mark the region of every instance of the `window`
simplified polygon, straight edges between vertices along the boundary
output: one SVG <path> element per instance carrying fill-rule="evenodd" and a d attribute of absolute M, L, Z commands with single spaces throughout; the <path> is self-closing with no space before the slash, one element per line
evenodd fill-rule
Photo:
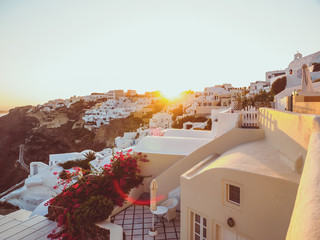
<path fill-rule="evenodd" d="M 194 240 L 206 240 L 207 238 L 207 219 L 203 217 L 196 213 L 192 212 L 191 213 L 192 222 L 191 220 L 193 232 L 192 230 L 192 235 L 191 239 Z"/>
<path fill-rule="evenodd" d="M 33 167 L 33 175 L 39 174 L 38 173 L 38 165 L 34 164 Z"/>
<path fill-rule="evenodd" d="M 240 183 L 224 179 L 222 179 L 222 196 L 223 205 L 224 205 L 237 210 L 242 211 L 245 199 L 244 198 L 244 186 Z"/>
<path fill-rule="evenodd" d="M 235 204 L 240 205 L 240 187 L 232 185 L 233 184 L 227 184 L 227 201 L 228 201 Z"/>

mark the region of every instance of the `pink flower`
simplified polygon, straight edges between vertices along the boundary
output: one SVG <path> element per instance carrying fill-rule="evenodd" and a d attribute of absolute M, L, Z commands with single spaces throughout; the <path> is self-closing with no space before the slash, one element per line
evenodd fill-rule
<path fill-rule="evenodd" d="M 52 173 L 55 175 L 56 175 L 59 173 L 57 172 Z"/>

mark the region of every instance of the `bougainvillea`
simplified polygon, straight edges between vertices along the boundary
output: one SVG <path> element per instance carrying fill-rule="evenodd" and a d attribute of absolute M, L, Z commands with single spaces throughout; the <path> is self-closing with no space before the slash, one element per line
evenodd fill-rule
<path fill-rule="evenodd" d="M 82 175 L 82 169 L 77 167 L 73 173 L 67 172 L 67 177 L 59 182 L 60 185 L 64 185 L 64 190 L 58 195 L 47 202 L 47 204 L 62 209 L 56 217 L 58 224 L 58 229 L 47 236 L 53 239 L 83 239 L 84 233 L 89 234 L 92 239 L 96 235 L 94 223 L 108 218 L 115 206 L 123 206 L 127 196 L 131 189 L 140 185 L 144 179 L 140 174 L 140 168 L 137 161 L 147 162 L 148 160 L 140 153 L 133 155 L 129 153 L 117 152 L 111 159 L 110 164 L 106 164 L 100 171 L 95 171 L 90 174 L 86 174 Z M 72 181 L 75 177 L 79 180 L 72 185 Z"/>

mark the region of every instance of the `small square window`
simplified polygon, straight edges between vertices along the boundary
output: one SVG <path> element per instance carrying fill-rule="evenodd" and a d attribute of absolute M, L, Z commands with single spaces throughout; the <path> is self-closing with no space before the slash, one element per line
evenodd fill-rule
<path fill-rule="evenodd" d="M 228 188 L 227 190 L 228 194 L 227 199 L 228 201 L 235 204 L 240 205 L 240 187 L 235 186 L 230 184 L 227 184 L 227 188 Z"/>

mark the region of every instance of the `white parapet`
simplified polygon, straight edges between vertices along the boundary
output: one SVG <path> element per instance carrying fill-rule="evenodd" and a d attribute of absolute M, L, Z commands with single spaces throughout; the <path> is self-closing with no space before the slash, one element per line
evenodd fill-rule
<path fill-rule="evenodd" d="M 123 240 L 123 230 L 121 226 L 111 223 L 107 221 L 103 221 L 95 224 L 101 228 L 106 229 L 110 231 L 110 239 L 115 240 Z"/>
<path fill-rule="evenodd" d="M 319 239 L 320 237 L 320 187 L 319 177 L 320 171 L 320 164 L 319 160 L 320 150 L 319 146 L 320 142 L 320 132 L 316 132 L 312 134 L 309 144 L 308 151 L 302 175 L 301 174 L 300 184 L 298 190 L 295 204 L 286 238 L 286 240 L 311 239 Z"/>

